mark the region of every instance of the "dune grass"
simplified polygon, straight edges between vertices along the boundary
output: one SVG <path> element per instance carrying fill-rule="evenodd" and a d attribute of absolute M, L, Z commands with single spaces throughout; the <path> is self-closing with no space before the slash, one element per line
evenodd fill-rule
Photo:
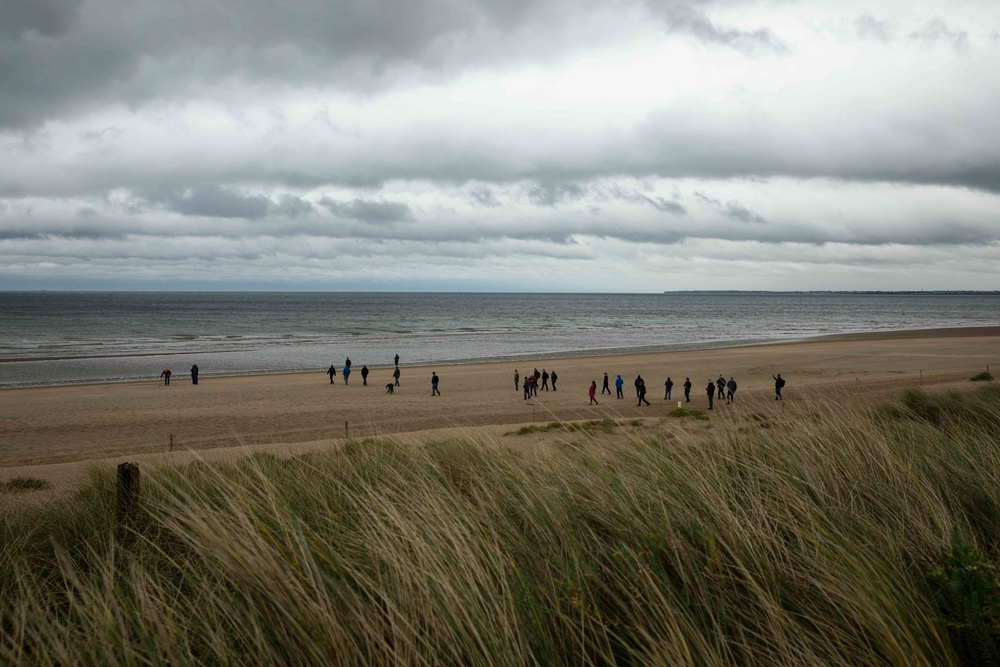
<path fill-rule="evenodd" d="M 2 482 L 0 482 L 0 493 L 14 493 L 47 489 L 51 486 L 48 481 L 31 477 L 18 476 Z"/>
<path fill-rule="evenodd" d="M 296 458 L 256 455 L 229 465 L 194 464 L 144 474 L 142 506 L 127 540 L 116 534 L 112 475 L 99 471 L 75 494 L 36 507 L 10 496 L 0 501 L 0 664 L 271 664 L 624 665 L 987 664 L 998 661 L 1000 606 L 995 563 L 1000 536 L 1000 442 L 1000 387 L 986 386 L 965 394 L 907 393 L 898 403 L 872 410 L 846 405 L 836 418 L 817 418 L 804 429 L 718 428 L 696 443 L 638 433 L 630 446 L 565 445 L 555 455 L 530 457 L 491 442 L 452 441 L 414 448 L 385 439 L 350 442 L 336 452 Z"/>

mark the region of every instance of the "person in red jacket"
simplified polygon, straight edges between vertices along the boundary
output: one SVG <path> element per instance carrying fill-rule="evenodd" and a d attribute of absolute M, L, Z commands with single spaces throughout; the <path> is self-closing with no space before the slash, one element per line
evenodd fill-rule
<path fill-rule="evenodd" d="M 164 369 L 160 375 L 164 380 L 164 386 L 169 386 L 170 382 L 170 378 L 172 373 L 170 369 Z"/>
<path fill-rule="evenodd" d="M 595 397 L 597 388 L 596 380 L 593 380 L 589 390 L 590 405 L 599 404 Z"/>

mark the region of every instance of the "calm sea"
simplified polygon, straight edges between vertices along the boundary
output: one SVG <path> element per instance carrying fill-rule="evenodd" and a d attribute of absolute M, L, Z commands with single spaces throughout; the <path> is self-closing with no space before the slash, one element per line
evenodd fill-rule
<path fill-rule="evenodd" d="M 183 376 L 197 362 L 203 377 L 301 371 L 321 372 L 333 362 L 340 369 L 345 357 L 373 368 L 392 366 L 394 353 L 401 356 L 401 366 L 675 350 L 800 339 L 831 333 L 1000 325 L 1000 295 L 781 293 L 558 294 L 352 293 L 235 293 L 0 292 L 0 387 L 124 381 L 155 378 L 166 367 Z"/>

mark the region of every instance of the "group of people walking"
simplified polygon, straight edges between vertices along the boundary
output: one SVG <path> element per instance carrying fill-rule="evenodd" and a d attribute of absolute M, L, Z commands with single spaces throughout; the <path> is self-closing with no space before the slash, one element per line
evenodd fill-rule
<path fill-rule="evenodd" d="M 708 400 L 708 409 L 713 411 L 714 400 L 716 396 L 721 401 L 725 395 L 727 404 L 732 403 L 737 389 L 737 384 L 732 376 L 727 382 L 721 373 L 716 381 L 709 379 L 706 389 Z"/>
<path fill-rule="evenodd" d="M 727 404 L 733 404 L 738 387 L 734 377 L 730 376 L 728 382 L 722 374 L 715 380 L 710 379 L 705 389 L 708 401 L 708 409 L 713 411 L 716 398 L 720 401 L 724 399 Z M 645 381 L 640 374 L 635 379 L 633 383 L 635 387 L 637 400 L 637 407 L 650 404 L 646 398 L 647 390 Z M 786 381 L 778 374 L 773 376 L 775 383 L 775 400 L 782 400 L 781 392 Z M 624 399 L 623 385 L 625 381 L 619 373 L 614 381 L 616 399 Z M 687 376 L 682 385 L 685 402 L 691 402 L 692 381 Z M 665 400 L 671 400 L 675 383 L 669 375 L 665 382 Z M 588 392 L 591 405 L 598 404 L 597 395 L 597 382 L 593 379 Z M 604 373 L 601 395 L 612 394 L 609 373 Z"/>
<path fill-rule="evenodd" d="M 399 361 L 399 355 L 395 353 L 394 360 L 394 370 L 392 375 L 394 382 L 387 385 L 387 393 L 394 393 L 389 387 L 400 386 L 399 380 L 400 376 Z M 349 384 L 349 379 L 352 372 L 352 362 L 349 356 L 345 360 L 342 371 L 342 375 L 345 385 Z M 369 385 L 367 381 L 370 371 L 366 365 L 363 365 L 360 371 L 363 386 Z M 330 384 L 334 384 L 337 371 L 335 365 L 331 364 L 326 373 L 330 379 Z"/>
<path fill-rule="evenodd" d="M 537 396 L 540 387 L 544 391 L 549 391 L 551 382 L 551 390 L 556 392 L 558 376 L 555 370 L 550 372 L 543 368 L 541 372 L 535 367 L 532 372 L 525 376 L 523 383 L 523 397 L 525 401 L 533 396 Z M 514 370 L 514 381 L 515 391 L 518 391 L 521 379 L 518 370 Z"/>
<path fill-rule="evenodd" d="M 391 394 L 395 394 L 395 387 L 400 387 L 400 381 L 399 354 L 394 354 L 394 367 L 392 375 L 393 381 L 386 384 L 386 393 Z M 352 372 L 352 361 L 348 356 L 345 360 L 341 374 L 344 380 L 345 385 L 349 383 L 349 379 Z M 431 373 L 431 382 L 432 396 L 440 396 L 440 377 L 434 372 Z M 366 365 L 363 365 L 360 371 L 363 386 L 368 386 L 367 380 L 371 372 Z M 334 378 L 337 376 L 337 370 L 335 366 L 331 365 L 326 372 L 330 379 L 330 384 L 335 384 Z"/>

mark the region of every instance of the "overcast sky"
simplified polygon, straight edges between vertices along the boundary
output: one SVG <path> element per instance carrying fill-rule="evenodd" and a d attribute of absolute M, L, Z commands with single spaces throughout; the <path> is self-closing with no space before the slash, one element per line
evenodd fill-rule
<path fill-rule="evenodd" d="M 608 291 L 705 289 L 1000 289 L 1000 1 L 750 2 L 730 0 L 293 0 L 0 0 L 0 289 L 226 289 Z"/>

